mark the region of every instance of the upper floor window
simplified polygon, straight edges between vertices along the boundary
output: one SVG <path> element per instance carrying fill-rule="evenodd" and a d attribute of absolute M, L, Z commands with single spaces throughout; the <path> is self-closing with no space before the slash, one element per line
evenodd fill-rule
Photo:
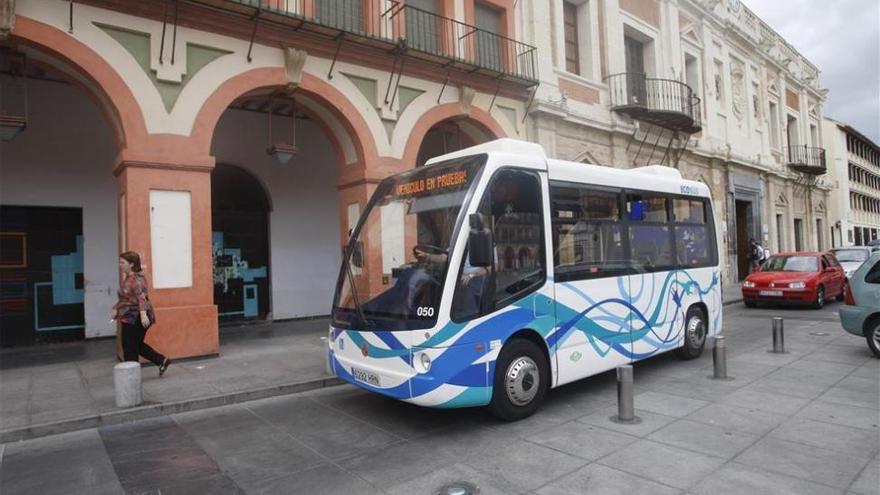
<path fill-rule="evenodd" d="M 479 64 L 484 67 L 500 71 L 503 69 L 502 46 L 502 15 L 500 11 L 490 6 L 479 3 L 474 4 L 475 26 L 481 30 L 476 33 L 476 57 Z"/>
<path fill-rule="evenodd" d="M 645 68 L 644 47 L 642 42 L 630 36 L 624 36 L 626 73 L 645 74 Z"/>
<path fill-rule="evenodd" d="M 579 36 L 578 27 L 578 6 L 568 1 L 563 1 L 563 8 L 564 35 L 565 47 L 565 53 L 566 71 L 575 74 L 580 74 Z"/>

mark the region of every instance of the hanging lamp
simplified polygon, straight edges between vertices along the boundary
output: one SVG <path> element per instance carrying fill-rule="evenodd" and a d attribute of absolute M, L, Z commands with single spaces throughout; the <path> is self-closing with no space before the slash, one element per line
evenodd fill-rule
<path fill-rule="evenodd" d="M 4 70 L 0 75 L 0 140 L 9 142 L 25 129 L 27 125 L 28 104 L 26 68 L 26 54 L 4 47 L 0 53 L 1 66 Z"/>
<path fill-rule="evenodd" d="M 298 148 L 296 144 L 296 115 L 297 111 L 295 99 L 291 99 L 292 103 L 291 118 L 291 139 L 289 143 L 283 142 L 272 143 L 273 138 L 272 129 L 272 123 L 274 111 L 271 104 L 272 96 L 270 96 L 270 106 L 268 114 L 269 134 L 269 145 L 267 149 L 267 153 L 275 158 L 282 165 L 287 164 L 298 152 Z"/>

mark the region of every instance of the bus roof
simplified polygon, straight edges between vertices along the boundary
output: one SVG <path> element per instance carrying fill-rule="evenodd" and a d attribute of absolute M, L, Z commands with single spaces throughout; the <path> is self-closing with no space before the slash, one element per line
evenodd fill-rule
<path fill-rule="evenodd" d="M 641 190 L 647 190 L 675 194 L 680 194 L 703 197 L 710 197 L 711 193 L 707 185 L 697 181 L 683 179 L 679 170 L 669 166 L 655 165 L 626 169 L 559 160 L 548 159 L 548 175 L 550 180 Z"/>
<path fill-rule="evenodd" d="M 546 163 L 546 169 L 550 180 L 646 190 L 668 193 L 707 197 L 711 195 L 708 186 L 700 182 L 683 179 L 679 170 L 668 166 L 655 165 L 626 169 L 553 159 L 548 159 L 542 146 L 536 143 L 506 138 L 502 138 L 429 159 L 427 165 L 456 158 L 480 154 L 501 154 L 511 156 L 528 157 L 532 162 L 536 159 Z"/>

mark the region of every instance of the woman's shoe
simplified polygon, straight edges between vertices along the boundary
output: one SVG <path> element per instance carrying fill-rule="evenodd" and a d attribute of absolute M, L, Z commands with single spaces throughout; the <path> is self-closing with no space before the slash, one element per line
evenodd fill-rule
<path fill-rule="evenodd" d="M 159 377 L 162 377 L 171 363 L 170 359 L 166 358 L 163 362 L 162 364 L 159 368 Z"/>

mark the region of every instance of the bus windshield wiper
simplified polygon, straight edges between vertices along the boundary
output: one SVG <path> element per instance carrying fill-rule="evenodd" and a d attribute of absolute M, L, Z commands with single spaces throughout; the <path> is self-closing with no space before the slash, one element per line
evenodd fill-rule
<path fill-rule="evenodd" d="M 372 331 L 371 326 L 366 317 L 364 312 L 358 295 L 353 272 L 351 268 L 350 260 L 352 253 L 348 249 L 344 258 L 344 263 L 347 275 L 351 288 L 352 297 L 356 311 L 361 319 L 365 330 Z"/>

